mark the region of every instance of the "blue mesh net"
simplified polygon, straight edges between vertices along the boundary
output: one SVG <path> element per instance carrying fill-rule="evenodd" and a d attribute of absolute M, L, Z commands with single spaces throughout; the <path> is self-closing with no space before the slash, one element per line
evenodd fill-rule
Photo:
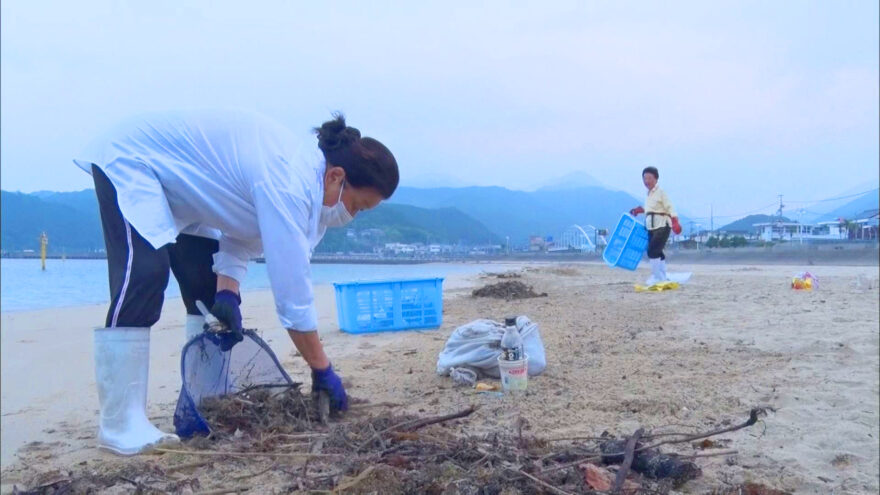
<path fill-rule="evenodd" d="M 243 330 L 243 340 L 225 353 L 220 347 L 220 339 L 217 334 L 210 332 L 203 332 L 188 342 L 182 350 L 181 363 L 182 386 L 174 416 L 174 424 L 177 435 L 183 438 L 189 438 L 195 435 L 206 435 L 210 433 L 211 427 L 200 412 L 199 407 L 204 399 L 224 396 L 257 386 L 290 385 L 294 383 L 282 367 L 277 358 L 268 345 L 252 330 Z"/>

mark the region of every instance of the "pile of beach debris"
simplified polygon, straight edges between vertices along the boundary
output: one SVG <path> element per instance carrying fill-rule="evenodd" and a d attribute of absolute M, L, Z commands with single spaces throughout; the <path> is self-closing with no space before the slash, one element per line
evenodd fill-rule
<path fill-rule="evenodd" d="M 274 492 L 475 494 L 527 493 L 665 493 L 702 474 L 694 459 L 661 452 L 660 445 L 693 442 L 753 425 L 766 411 L 754 408 L 746 422 L 700 434 L 653 434 L 640 429 L 627 438 L 615 438 L 607 434 L 592 439 L 544 439 L 523 433 L 523 428 L 476 435 L 463 435 L 450 425 L 461 422 L 477 410 L 474 406 L 446 415 L 426 417 L 367 412 L 378 408 L 393 409 L 393 404 L 371 404 L 353 399 L 350 413 L 325 425 L 318 398 L 301 392 L 298 384 L 282 387 L 259 387 L 203 403 L 202 412 L 212 429 L 211 436 L 196 438 L 175 449 L 156 449 L 162 456 L 140 456 L 130 461 L 104 465 L 99 460 L 87 466 L 74 466 L 67 472 L 44 473 L 27 484 L 30 488 L 13 492 L 23 494 L 91 493 L 107 491 L 146 493 L 209 493 L 261 492 L 271 486 Z"/>
<path fill-rule="evenodd" d="M 532 298 L 541 297 L 547 297 L 548 293 L 536 293 L 532 286 L 527 285 L 519 281 L 513 280 L 487 285 L 471 292 L 474 297 L 490 297 L 500 299 L 511 300 Z"/>

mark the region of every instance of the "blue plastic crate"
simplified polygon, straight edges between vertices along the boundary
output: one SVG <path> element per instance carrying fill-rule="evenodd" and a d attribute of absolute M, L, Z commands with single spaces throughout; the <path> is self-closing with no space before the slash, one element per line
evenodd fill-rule
<path fill-rule="evenodd" d="M 442 323 L 442 286 L 443 278 L 429 278 L 382 281 L 362 281 L 342 283 L 334 283 L 336 296 L 337 314 L 340 329 L 348 333 L 365 333 L 439 327 Z"/>
<path fill-rule="evenodd" d="M 618 267 L 630 270 L 636 270 L 648 245 L 648 234 L 646 228 L 633 216 L 625 213 L 621 218 L 616 227 L 603 252 L 603 258 L 610 267 Z"/>

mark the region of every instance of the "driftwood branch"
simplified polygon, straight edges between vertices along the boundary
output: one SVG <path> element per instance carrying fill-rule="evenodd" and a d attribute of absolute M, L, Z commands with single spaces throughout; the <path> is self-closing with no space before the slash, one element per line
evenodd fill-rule
<path fill-rule="evenodd" d="M 245 394 L 254 390 L 263 389 L 271 389 L 275 388 L 288 389 L 295 389 L 301 386 L 301 382 L 291 382 L 293 383 L 277 384 L 263 384 L 251 385 L 246 387 L 241 390 L 236 392 L 231 395 L 240 395 Z"/>
<path fill-rule="evenodd" d="M 742 429 L 756 424 L 760 416 L 766 415 L 766 410 L 762 408 L 753 408 L 750 412 L 749 418 L 743 423 L 729 427 L 715 430 L 701 434 L 691 435 L 686 435 L 679 439 L 673 440 L 666 440 L 647 446 L 637 449 L 636 451 L 646 450 L 650 448 L 655 448 L 661 445 L 683 443 L 698 440 Z"/>
<path fill-rule="evenodd" d="M 386 407 L 390 408 L 401 407 L 401 404 L 388 402 L 383 402 L 379 403 L 367 403 L 349 404 L 349 409 L 352 410 L 368 409 L 371 408 Z"/>
<path fill-rule="evenodd" d="M 617 473 L 615 481 L 612 487 L 611 493 L 618 494 L 623 486 L 632 464 L 635 452 L 634 451 L 637 443 L 644 431 L 644 428 L 639 428 L 627 441 L 625 449 L 625 456 L 620 468 Z"/>
<path fill-rule="evenodd" d="M 201 467 L 212 464 L 216 461 L 210 460 L 207 461 L 199 461 L 168 467 L 163 471 L 167 474 L 189 469 Z"/>
<path fill-rule="evenodd" d="M 516 469 L 508 468 L 512 471 L 526 477 L 540 486 L 548 490 L 557 495 L 574 495 L 570 493 L 553 486 L 536 477 L 529 474 L 520 469 Z"/>
<path fill-rule="evenodd" d="M 753 408 L 750 412 L 749 418 L 743 423 L 729 427 L 710 431 L 705 433 L 693 435 L 686 435 L 682 438 L 674 440 L 666 440 L 634 449 L 634 453 L 658 447 L 662 445 L 684 443 L 734 431 L 754 425 L 758 421 L 759 417 L 766 414 L 766 409 L 762 408 Z M 551 472 L 568 468 L 595 459 L 604 457 L 625 455 L 625 452 L 609 453 L 596 452 L 594 453 L 586 453 L 583 457 L 576 461 L 541 470 L 542 473 Z"/>
<path fill-rule="evenodd" d="M 345 490 L 352 488 L 358 484 L 362 481 L 374 470 L 376 466 L 374 465 L 366 468 L 352 480 L 340 485 L 333 489 L 332 493 L 341 493 Z"/>
<path fill-rule="evenodd" d="M 405 426 L 406 431 L 413 431 L 434 424 L 445 422 L 450 420 L 462 418 L 468 416 L 477 410 L 477 406 L 472 405 L 468 408 L 459 412 L 437 417 L 424 419 L 413 422 L 413 424 Z"/>
<path fill-rule="evenodd" d="M 683 459 L 697 458 L 706 457 L 729 456 L 738 454 L 738 450 L 728 450 L 730 451 L 712 452 L 700 453 L 687 455 L 678 456 Z"/>
<path fill-rule="evenodd" d="M 399 430 L 412 431 L 422 428 L 426 426 L 464 417 L 468 416 L 478 409 L 473 405 L 468 408 L 459 412 L 437 417 L 413 420 L 398 424 L 381 431 L 377 433 L 359 446 L 357 450 L 361 451 L 368 446 L 374 441 L 381 438 L 386 433 Z"/>
<path fill-rule="evenodd" d="M 345 454 L 322 454 L 300 453 L 273 453 L 221 451 L 203 450 L 184 450 L 161 448 L 155 448 L 151 450 L 155 452 L 181 454 L 199 456 L 227 456 L 250 457 L 272 457 L 295 458 L 333 458 L 341 456 Z"/>
<path fill-rule="evenodd" d="M 220 495 L 248 491 L 253 487 L 245 486 L 241 486 L 239 487 L 219 489 L 199 492 L 195 495 Z"/>
<path fill-rule="evenodd" d="M 270 471 L 277 467 L 277 463 L 273 463 L 268 467 L 264 469 L 254 473 L 246 475 L 231 478 L 236 481 L 240 481 L 252 478 L 257 477 Z"/>

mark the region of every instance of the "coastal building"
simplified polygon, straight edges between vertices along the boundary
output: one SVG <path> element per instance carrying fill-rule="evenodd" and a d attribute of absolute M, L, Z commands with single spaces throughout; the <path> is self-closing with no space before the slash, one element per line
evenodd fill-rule
<path fill-rule="evenodd" d="M 544 251 L 546 247 L 546 242 L 544 237 L 540 236 L 530 236 L 529 241 L 529 251 L 536 252 Z"/>
<path fill-rule="evenodd" d="M 880 227 L 880 209 L 873 209 L 869 210 L 866 210 L 858 214 L 853 222 L 857 227 L 854 238 L 863 240 L 868 239 L 878 239 L 878 227 Z"/>
<path fill-rule="evenodd" d="M 869 240 L 878 238 L 878 217 L 880 217 L 880 210 L 874 209 L 864 211 L 854 216 L 852 220 L 840 218 L 835 220 L 824 221 L 813 224 L 802 224 L 795 222 L 783 222 L 785 221 L 757 223 L 753 226 L 759 229 L 761 239 L 768 242 L 773 241 L 829 241 L 852 240 Z"/>
<path fill-rule="evenodd" d="M 785 240 L 790 241 L 795 233 L 802 233 L 803 225 L 796 222 L 777 221 L 775 222 L 760 222 L 752 225 L 760 230 L 760 239 L 766 242 L 779 241 Z"/>
<path fill-rule="evenodd" d="M 394 243 L 386 243 L 384 249 L 387 254 L 391 254 L 396 256 L 403 255 L 411 255 L 415 253 L 417 246 L 412 244 Z"/>
<path fill-rule="evenodd" d="M 847 238 L 845 224 L 846 223 L 839 220 L 819 222 L 813 226 L 805 226 L 805 237 L 810 238 L 832 240 L 843 240 Z"/>

